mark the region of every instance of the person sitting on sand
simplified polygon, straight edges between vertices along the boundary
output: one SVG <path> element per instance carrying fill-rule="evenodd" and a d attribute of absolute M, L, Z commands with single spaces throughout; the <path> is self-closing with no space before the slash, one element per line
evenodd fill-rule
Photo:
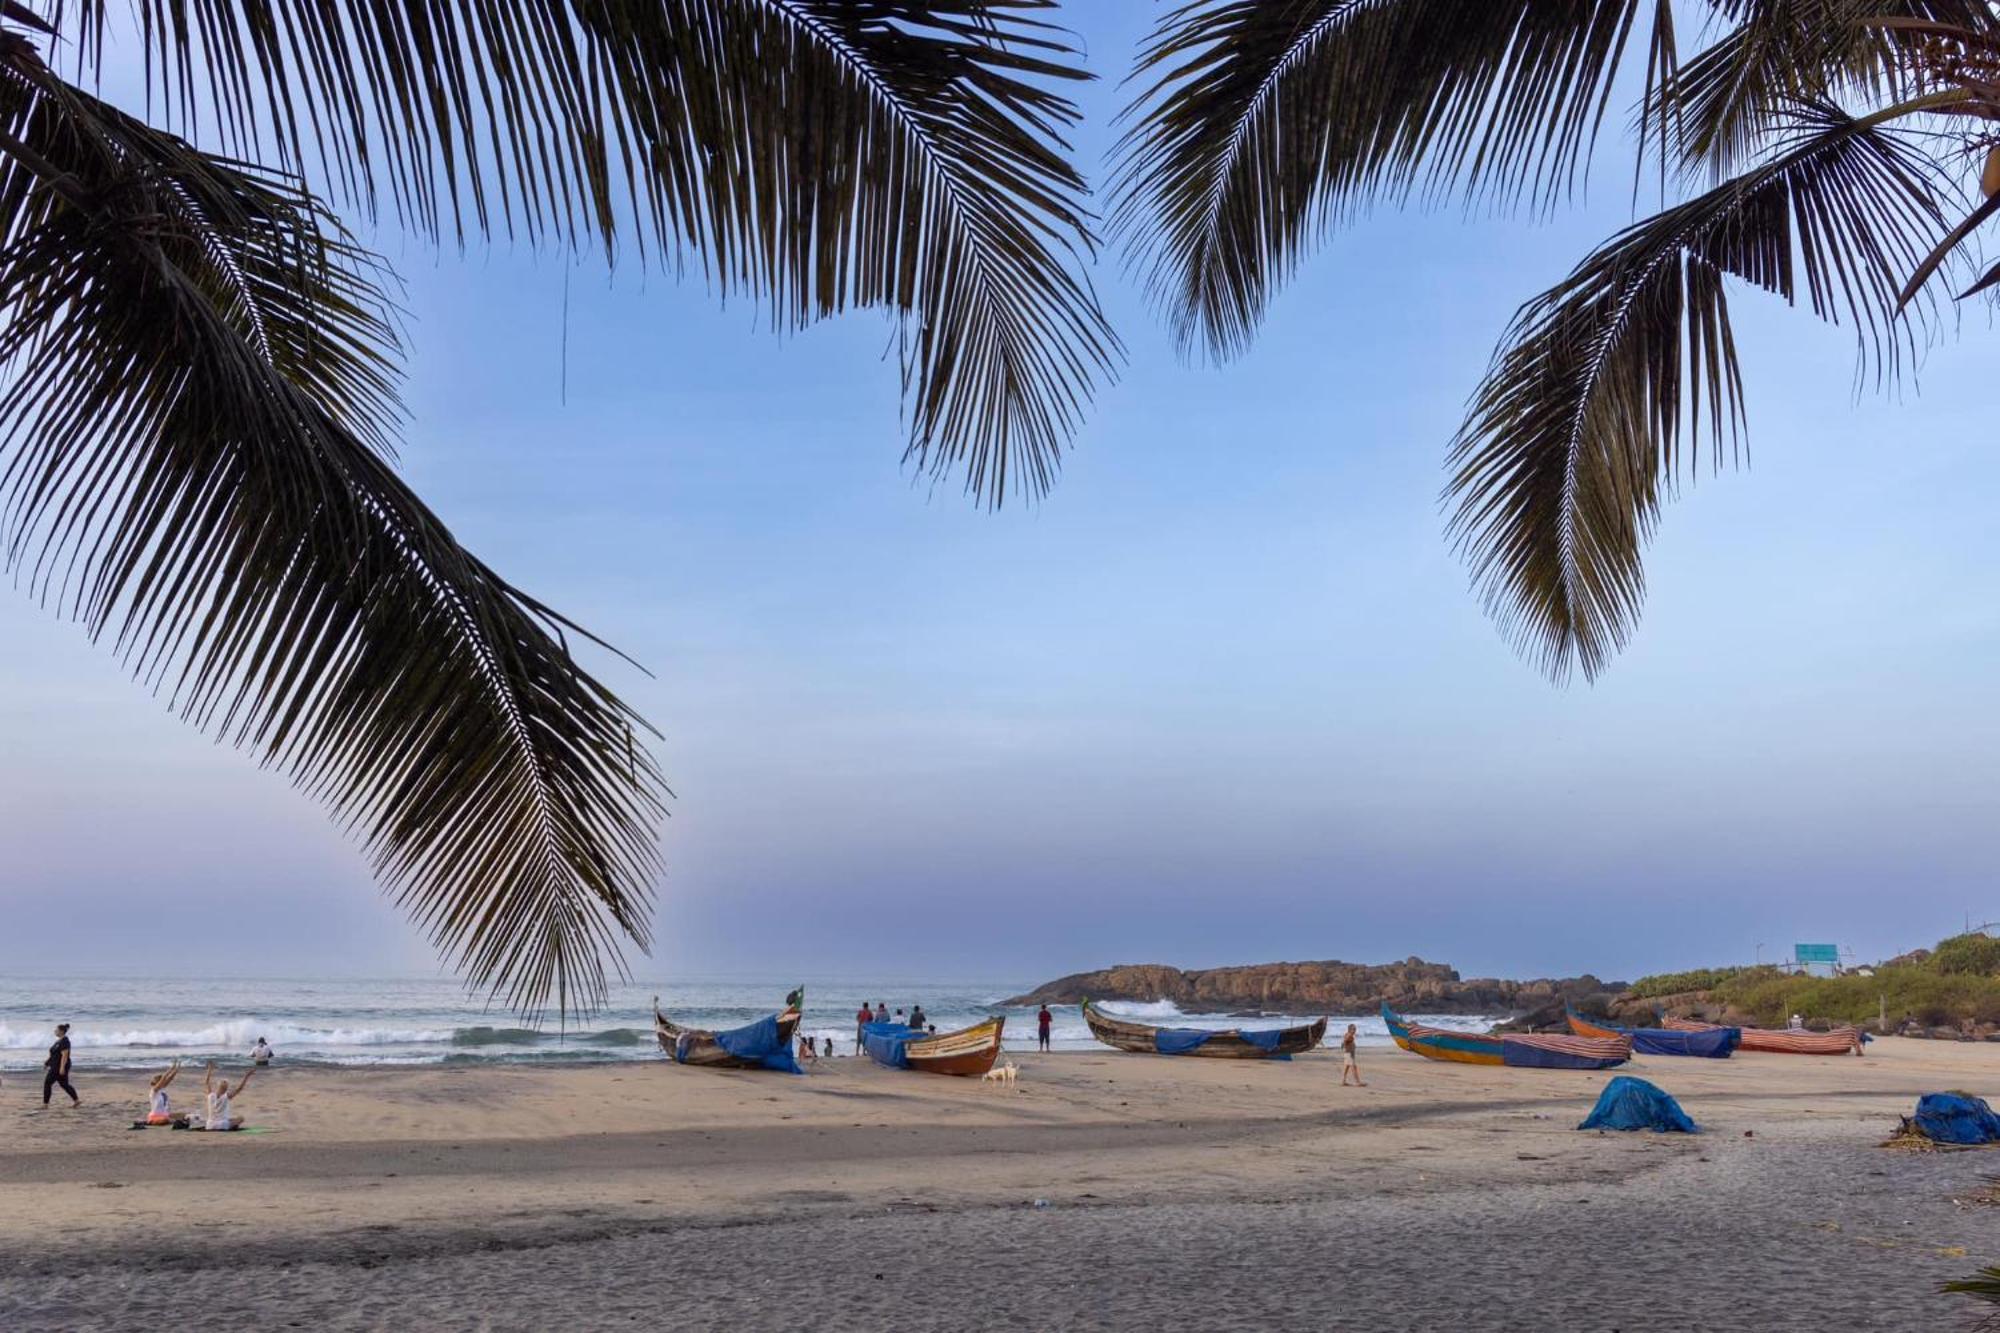
<path fill-rule="evenodd" d="M 233 1091 L 229 1088 L 227 1076 L 216 1080 L 213 1061 L 207 1065 L 204 1083 L 206 1102 L 206 1113 L 204 1128 L 209 1131 L 227 1131 L 243 1128 L 243 1119 L 231 1115 L 231 1096 L 240 1095 L 255 1071 L 254 1067 L 246 1071 Z"/>
<path fill-rule="evenodd" d="M 274 1056 L 274 1052 L 264 1037 L 260 1036 L 257 1040 L 250 1055 L 253 1065 L 260 1068 L 268 1066 Z"/>
<path fill-rule="evenodd" d="M 1341 1086 L 1349 1086 L 1350 1074 L 1353 1079 L 1353 1086 L 1360 1087 L 1366 1086 L 1360 1077 L 1356 1058 L 1357 1038 L 1357 1026 L 1351 1023 L 1347 1027 L 1340 1043 L 1342 1055 Z"/>
<path fill-rule="evenodd" d="M 181 1062 L 177 1057 L 166 1072 L 154 1075 L 149 1081 L 149 1099 L 145 1123 L 149 1125 L 171 1125 L 174 1119 L 170 1110 L 170 1100 L 166 1088 L 174 1081 L 181 1067 Z"/>

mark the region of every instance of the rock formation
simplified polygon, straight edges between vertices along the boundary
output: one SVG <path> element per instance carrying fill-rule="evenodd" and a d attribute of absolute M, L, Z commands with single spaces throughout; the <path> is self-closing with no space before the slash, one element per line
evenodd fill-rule
<path fill-rule="evenodd" d="M 1127 964 L 1065 977 L 1004 1002 L 1009 1005 L 1069 1004 L 1084 998 L 1141 1002 L 1171 1001 L 1187 1012 L 1250 1012 L 1301 1015 L 1368 1013 L 1385 1001 L 1393 1008 L 1414 1013 L 1521 1014 L 1559 1009 L 1565 1001 L 1585 1003 L 1601 1012 L 1605 992 L 1623 990 L 1623 983 L 1605 983 L 1592 976 L 1522 981 L 1483 978 L 1466 980 L 1450 967 L 1412 957 L 1396 964 L 1370 965 L 1333 961 L 1291 962 L 1186 970 L 1159 964 Z"/>

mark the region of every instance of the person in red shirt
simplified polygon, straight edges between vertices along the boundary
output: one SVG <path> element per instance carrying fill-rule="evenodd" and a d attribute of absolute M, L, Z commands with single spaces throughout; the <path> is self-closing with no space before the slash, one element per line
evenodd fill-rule
<path fill-rule="evenodd" d="M 1053 1015 L 1044 1003 L 1037 1014 L 1038 1032 L 1038 1050 L 1044 1052 L 1050 1051 L 1050 1038 Z"/>
<path fill-rule="evenodd" d="M 856 1036 L 856 1055 L 860 1054 L 863 1048 L 863 1029 L 867 1023 L 873 1021 L 874 1015 L 865 1001 L 856 1014 L 857 1027 Z"/>

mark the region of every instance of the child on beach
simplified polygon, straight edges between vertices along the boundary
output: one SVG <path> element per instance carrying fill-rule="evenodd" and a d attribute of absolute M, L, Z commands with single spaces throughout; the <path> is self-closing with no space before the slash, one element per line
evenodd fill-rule
<path fill-rule="evenodd" d="M 240 1095 L 255 1071 L 254 1067 L 246 1071 L 232 1093 L 226 1075 L 220 1080 L 216 1079 L 213 1061 L 207 1065 L 204 1083 L 206 1102 L 206 1116 L 203 1127 L 209 1131 L 225 1131 L 239 1129 L 244 1125 L 241 1117 L 232 1117 L 230 1104 L 232 1095 Z"/>
<path fill-rule="evenodd" d="M 145 1121 L 146 1125 L 171 1125 L 174 1119 L 170 1110 L 170 1100 L 166 1089 L 176 1078 L 181 1066 L 180 1060 L 176 1058 L 167 1072 L 154 1075 L 149 1081 L 149 1093 L 148 1108 Z"/>

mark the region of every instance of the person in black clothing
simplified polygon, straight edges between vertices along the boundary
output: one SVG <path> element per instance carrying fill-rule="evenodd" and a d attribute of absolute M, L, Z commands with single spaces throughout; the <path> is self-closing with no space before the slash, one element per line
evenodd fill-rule
<path fill-rule="evenodd" d="M 921 1030 L 926 1026 L 926 1018 L 920 1005 L 913 1005 L 909 1019 L 909 1027 Z"/>
<path fill-rule="evenodd" d="M 71 1044 L 67 1035 L 69 1024 L 58 1024 L 55 1029 L 56 1041 L 50 1048 L 45 1064 L 45 1076 L 42 1096 L 44 1108 L 49 1105 L 53 1089 L 59 1085 L 69 1096 L 73 1105 L 80 1104 L 80 1099 L 69 1081 Z"/>
<path fill-rule="evenodd" d="M 1038 1032 L 1038 1050 L 1045 1052 L 1050 1050 L 1050 1040 L 1053 1015 L 1045 1003 L 1040 1008 L 1037 1016 Z"/>

